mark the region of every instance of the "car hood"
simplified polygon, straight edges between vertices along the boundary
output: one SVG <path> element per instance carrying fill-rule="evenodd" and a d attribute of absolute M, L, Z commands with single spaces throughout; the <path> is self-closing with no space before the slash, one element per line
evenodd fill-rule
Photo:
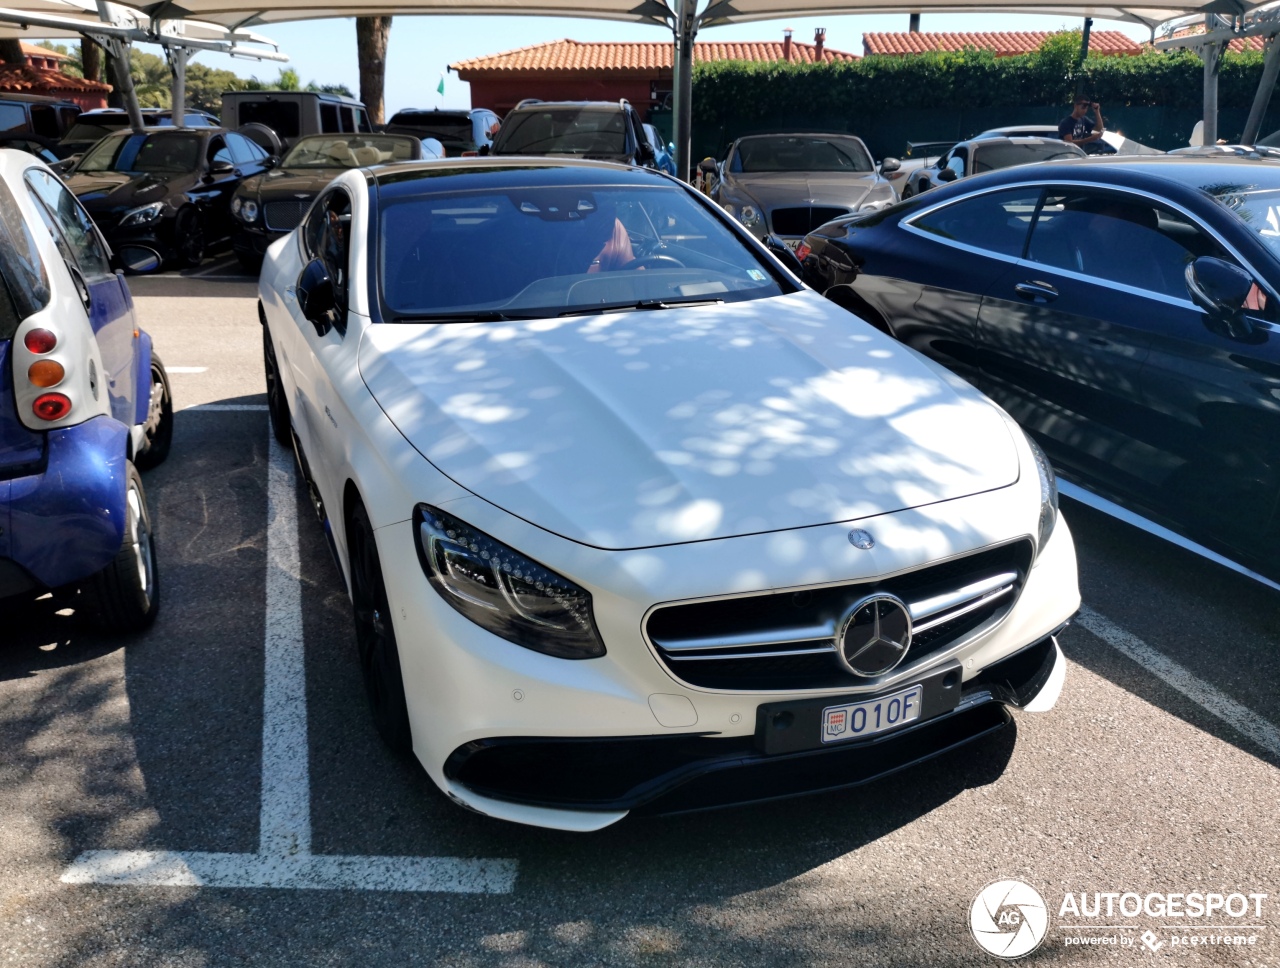
<path fill-rule="evenodd" d="M 143 173 L 103 172 L 81 173 L 76 172 L 66 180 L 67 186 L 92 213 L 127 209 L 162 201 L 170 195 L 182 191 L 193 183 L 196 176 L 192 173 Z"/>
<path fill-rule="evenodd" d="M 501 324 L 379 324 L 368 328 L 359 350 L 361 376 L 384 411 L 421 454 L 455 482 L 506 511 L 571 540 L 606 549 L 636 548 L 796 528 L 867 517 L 965 496 L 1013 484 L 1019 472 L 1016 447 L 1002 413 L 971 387 L 811 291 L 740 303 Z"/>
<path fill-rule="evenodd" d="M 256 192 L 264 198 L 279 197 L 309 196 L 317 194 L 339 175 L 348 170 L 346 167 L 337 166 L 330 168 L 287 168 L 275 169 L 250 179 L 244 185 L 244 192 Z"/>
<path fill-rule="evenodd" d="M 879 179 L 876 173 L 766 172 L 753 174 L 734 173 L 729 176 L 730 186 L 746 192 L 766 208 L 808 205 L 854 207 L 862 202 Z"/>

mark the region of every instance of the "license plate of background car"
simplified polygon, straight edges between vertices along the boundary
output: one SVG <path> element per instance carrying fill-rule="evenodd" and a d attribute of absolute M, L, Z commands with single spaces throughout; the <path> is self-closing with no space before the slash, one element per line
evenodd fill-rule
<path fill-rule="evenodd" d="M 828 742 L 823 741 L 824 711 L 886 700 L 906 690 L 898 689 L 879 696 L 857 695 L 831 696 L 761 704 L 757 708 L 756 747 L 768 755 L 838 747 L 844 744 L 840 741 Z M 961 664 L 951 660 L 914 679 L 911 689 L 919 689 L 919 716 L 908 724 L 912 726 L 954 710 L 959 702 L 961 690 Z M 838 739 L 855 745 L 873 735 L 864 732 L 855 736 L 846 735 Z M 892 729 L 904 728 L 900 720 Z"/>
<path fill-rule="evenodd" d="M 827 707 L 822 712 L 820 741 L 824 743 L 835 743 L 880 734 L 919 720 L 921 711 L 922 689 L 918 684 L 893 694 L 855 703 Z"/>

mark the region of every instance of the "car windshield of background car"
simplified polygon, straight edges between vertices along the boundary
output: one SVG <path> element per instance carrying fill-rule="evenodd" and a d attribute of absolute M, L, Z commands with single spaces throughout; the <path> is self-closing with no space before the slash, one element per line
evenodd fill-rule
<path fill-rule="evenodd" d="M 71 127 L 61 140 L 67 142 L 95 141 L 116 131 L 126 124 L 115 125 L 96 123 L 92 124 L 86 123 L 77 123 Z"/>
<path fill-rule="evenodd" d="M 414 153 L 413 139 L 407 136 L 323 136 L 300 139 L 286 155 L 281 164 L 281 168 L 341 168 L 364 167 L 412 158 Z"/>
<path fill-rule="evenodd" d="M 77 173 L 105 171 L 136 173 L 192 172 L 198 169 L 201 139 L 193 135 L 161 133 L 107 137 L 91 148 L 76 167 Z"/>
<path fill-rule="evenodd" d="M 238 106 L 238 119 L 241 126 L 251 123 L 263 124 L 275 131 L 277 135 L 283 138 L 297 137 L 300 132 L 300 117 L 299 104 L 292 102 L 270 101 L 241 101 Z"/>
<path fill-rule="evenodd" d="M 626 152 L 625 117 L 621 110 L 609 110 L 578 108 L 524 111 L 508 119 L 501 132 L 499 145 L 495 145 L 495 154 L 509 154 L 621 155 Z"/>
<path fill-rule="evenodd" d="M 440 116 L 429 114 L 417 114 L 402 112 L 393 117 L 388 125 L 388 130 L 399 128 L 410 129 L 401 133 L 410 133 L 419 138 L 436 138 L 447 146 L 454 146 L 472 143 L 472 122 L 470 116 Z"/>
<path fill-rule="evenodd" d="M 412 193 L 411 182 L 385 198 L 380 214 L 379 283 L 387 320 L 420 320 L 424 318 L 542 318 L 595 311 L 663 309 L 678 303 L 739 301 L 777 295 L 784 291 L 771 270 L 734 232 L 680 188 L 540 186 L 450 194 Z"/>
<path fill-rule="evenodd" d="M 859 142 L 848 139 L 778 138 L 761 138 L 741 141 L 737 150 L 741 173 L 786 172 L 870 172 L 874 169 L 871 160 Z"/>
<path fill-rule="evenodd" d="M 973 169 L 975 174 L 1019 165 L 1065 158 L 1079 158 L 1084 154 L 1080 149 L 1062 142 L 1055 143 L 1009 144 L 976 144 L 972 147 L 974 152 Z"/>
<path fill-rule="evenodd" d="M 1280 257 L 1280 189 L 1261 189 L 1254 185 L 1218 185 L 1205 188 L 1212 196 L 1257 235 L 1276 257 Z"/>

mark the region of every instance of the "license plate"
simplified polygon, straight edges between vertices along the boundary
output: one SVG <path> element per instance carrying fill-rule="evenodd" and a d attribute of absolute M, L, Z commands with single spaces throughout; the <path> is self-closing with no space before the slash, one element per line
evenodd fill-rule
<path fill-rule="evenodd" d="M 889 731 L 919 719 L 921 712 L 923 690 L 921 685 L 915 685 L 897 693 L 869 700 L 824 708 L 821 717 L 821 741 L 825 744 L 866 737 Z"/>
<path fill-rule="evenodd" d="M 789 248 L 794 251 L 803 240 L 799 238 L 794 239 L 784 239 L 784 244 Z"/>

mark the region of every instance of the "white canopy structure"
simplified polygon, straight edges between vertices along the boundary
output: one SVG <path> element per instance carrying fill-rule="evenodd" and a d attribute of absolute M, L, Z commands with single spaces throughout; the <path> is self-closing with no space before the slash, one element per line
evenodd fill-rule
<path fill-rule="evenodd" d="M 693 42 L 700 28 L 795 16 L 907 13 L 1007 12 L 1013 14 L 1048 14 L 1087 19 L 1098 18 L 1142 23 L 1154 33 L 1158 24 L 1179 16 L 1211 18 L 1211 28 L 1221 28 L 1236 36 L 1247 27 L 1245 16 L 1263 6 L 1261 0 L 1125 0 L 1119 3 L 1083 3 L 1070 0 L 980 0 L 340 0 L 317 6 L 314 0 L 275 0 L 268 9 L 260 0 L 135 0 L 129 4 L 155 20 L 189 19 L 218 24 L 236 31 L 259 24 L 326 18 L 384 15 L 509 15 L 578 17 L 667 26 L 673 33 L 676 51 L 674 66 L 675 135 L 678 171 L 689 172 Z M 1212 68 L 1206 60 L 1206 134 L 1216 131 L 1216 56 Z"/>

